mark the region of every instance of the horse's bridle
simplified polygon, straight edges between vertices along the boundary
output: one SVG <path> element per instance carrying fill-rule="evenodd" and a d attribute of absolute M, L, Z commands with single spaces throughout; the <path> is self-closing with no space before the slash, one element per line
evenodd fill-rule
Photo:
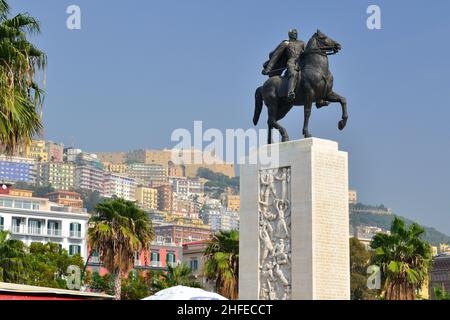
<path fill-rule="evenodd" d="M 321 46 L 323 43 L 321 41 L 322 39 L 318 37 L 317 33 L 314 37 L 314 41 L 315 40 L 317 44 L 317 48 L 311 49 L 308 50 L 303 53 L 307 54 L 311 54 L 314 53 L 319 54 L 325 56 L 329 55 L 333 55 L 337 53 L 333 47 L 331 46 L 325 46 L 321 47 Z M 333 52 L 328 52 L 331 50 Z"/>

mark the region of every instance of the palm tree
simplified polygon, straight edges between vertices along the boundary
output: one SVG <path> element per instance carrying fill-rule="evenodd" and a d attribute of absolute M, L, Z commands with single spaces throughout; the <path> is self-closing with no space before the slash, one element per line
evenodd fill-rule
<path fill-rule="evenodd" d="M 220 294 L 230 299 L 234 300 L 238 298 L 239 245 L 239 233 L 235 230 L 230 231 L 221 231 L 213 236 L 208 245 L 204 253 L 205 263 L 205 274 L 208 279 L 215 281 L 216 291 Z"/>
<path fill-rule="evenodd" d="M 0 281 L 18 283 L 25 284 L 27 280 L 27 258 L 26 260 L 27 253 L 27 249 L 23 242 L 18 240 L 10 239 L 10 233 L 7 231 L 0 231 Z"/>
<path fill-rule="evenodd" d="M 40 34 L 40 26 L 38 21 L 27 14 L 19 14 L 8 20 L 9 6 L 6 0 L 0 0 L 0 146 L 2 150 L 10 154 L 15 152 L 18 146 L 29 143 L 30 139 L 42 129 L 40 110 L 43 100 L 43 93 L 35 79 L 39 71 L 45 69 L 46 61 L 46 55 L 27 40 L 27 34 Z"/>
<path fill-rule="evenodd" d="M 428 275 L 428 271 L 431 261 L 431 249 L 428 243 L 420 239 L 421 235 L 424 234 L 424 229 L 417 224 L 413 223 L 407 228 L 403 220 L 395 216 L 391 226 L 391 234 L 378 233 L 373 239 L 370 246 L 375 250 L 375 261 L 380 267 L 383 273 L 385 283 L 384 287 L 386 300 L 411 300 L 415 299 L 417 291 L 421 288 Z"/>
<path fill-rule="evenodd" d="M 154 237 L 154 232 L 151 222 L 148 217 L 147 213 L 140 209 L 132 202 L 122 199 L 112 199 L 96 205 L 96 213 L 90 220 L 90 227 L 88 231 L 88 240 L 92 250 L 98 250 L 102 264 L 115 276 L 115 299 L 120 299 L 121 295 L 121 279 L 123 275 L 128 273 L 133 267 L 136 252 L 149 252 L 150 244 Z"/>

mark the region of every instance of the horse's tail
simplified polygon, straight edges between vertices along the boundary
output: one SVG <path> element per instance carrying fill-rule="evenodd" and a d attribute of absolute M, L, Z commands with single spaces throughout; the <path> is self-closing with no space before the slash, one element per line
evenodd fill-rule
<path fill-rule="evenodd" d="M 258 123 L 262 110 L 263 104 L 262 87 L 260 87 L 256 89 L 255 96 L 255 110 L 253 120 L 254 125 L 256 126 Z"/>

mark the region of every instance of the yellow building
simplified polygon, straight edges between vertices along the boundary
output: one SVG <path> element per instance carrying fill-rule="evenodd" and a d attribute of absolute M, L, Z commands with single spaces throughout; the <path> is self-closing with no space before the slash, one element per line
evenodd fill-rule
<path fill-rule="evenodd" d="M 438 254 L 438 250 L 437 246 L 431 246 L 432 256 L 434 257 Z"/>
<path fill-rule="evenodd" d="M 227 208 L 232 211 L 239 212 L 240 210 L 240 196 L 238 195 L 226 195 L 225 198 L 224 204 L 226 207 Z"/>
<path fill-rule="evenodd" d="M 17 189 L 10 189 L 9 194 L 9 195 L 13 196 L 24 197 L 30 197 L 30 199 L 33 195 L 33 191 L 29 190 Z"/>
<path fill-rule="evenodd" d="M 33 159 L 37 161 L 46 162 L 48 161 L 48 154 L 46 151 L 46 144 L 44 140 L 32 140 L 28 146 L 26 147 L 25 156 L 26 158 Z"/>
<path fill-rule="evenodd" d="M 144 187 L 137 187 L 136 190 L 135 197 L 137 202 L 142 208 L 146 209 L 150 209 L 157 210 L 158 208 L 158 190 L 154 188 Z"/>
<path fill-rule="evenodd" d="M 127 173 L 127 164 L 118 163 L 120 164 L 109 162 L 102 162 L 102 164 L 104 168 L 104 170 L 112 173 L 116 173 L 123 174 Z"/>
<path fill-rule="evenodd" d="M 439 243 L 439 253 L 450 253 L 450 247 L 449 245 L 445 243 L 441 243 L 440 245 Z"/>

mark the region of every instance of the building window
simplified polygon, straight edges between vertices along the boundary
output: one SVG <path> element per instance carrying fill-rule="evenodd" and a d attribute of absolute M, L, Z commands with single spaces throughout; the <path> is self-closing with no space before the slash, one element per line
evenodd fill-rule
<path fill-rule="evenodd" d="M 69 255 L 72 256 L 77 254 L 81 254 L 81 246 L 77 245 L 70 245 L 69 248 Z"/>
<path fill-rule="evenodd" d="M 48 235 L 53 236 L 61 236 L 61 232 L 60 223 L 56 221 L 48 221 L 47 226 L 47 231 Z"/>
<path fill-rule="evenodd" d="M 190 262 L 189 266 L 192 272 L 194 272 L 198 271 L 198 260 L 196 259 L 191 259 Z"/>
<path fill-rule="evenodd" d="M 70 223 L 70 237 L 75 238 L 81 238 L 81 224 L 77 223 Z"/>
<path fill-rule="evenodd" d="M 0 231 L 3 231 L 4 227 L 4 218 L 0 216 Z"/>
<path fill-rule="evenodd" d="M 166 258 L 166 263 L 171 266 L 174 266 L 175 264 L 175 254 L 173 253 L 167 253 Z"/>
<path fill-rule="evenodd" d="M 155 251 L 154 251 L 152 252 L 151 253 L 151 261 L 159 262 L 160 260 L 160 253 Z"/>
<path fill-rule="evenodd" d="M 29 219 L 28 222 L 28 232 L 29 234 L 40 235 L 41 233 L 41 222 L 42 221 L 38 220 Z"/>

